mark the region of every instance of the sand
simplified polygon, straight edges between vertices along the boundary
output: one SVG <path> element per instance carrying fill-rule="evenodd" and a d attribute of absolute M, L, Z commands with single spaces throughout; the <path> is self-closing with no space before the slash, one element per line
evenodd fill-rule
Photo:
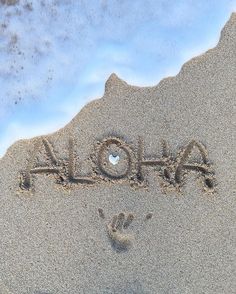
<path fill-rule="evenodd" d="M 87 104 L 68 125 L 54 133 L 29 140 L 21 140 L 12 145 L 0 162 L 1 201 L 0 206 L 0 293 L 29 294 L 128 293 L 205 293 L 209 294 L 236 293 L 236 234 L 235 230 L 236 214 L 236 153 L 235 149 L 236 103 L 236 14 L 233 14 L 222 31 L 218 46 L 184 64 L 177 76 L 164 79 L 155 87 L 138 87 L 129 85 L 113 73 L 106 83 L 104 97 Z"/>

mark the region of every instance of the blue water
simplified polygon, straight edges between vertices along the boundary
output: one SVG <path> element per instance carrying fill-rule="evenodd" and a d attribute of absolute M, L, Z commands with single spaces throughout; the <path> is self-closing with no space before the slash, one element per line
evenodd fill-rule
<path fill-rule="evenodd" d="M 18 139 L 27 138 L 52 132 L 68 123 L 88 101 L 103 96 L 105 81 L 113 71 L 121 78 L 131 84 L 147 86 L 155 85 L 164 77 L 177 74 L 183 63 L 192 57 L 202 53 L 217 44 L 222 28 L 236 7 L 236 1 L 104 1 L 75 1 L 65 0 L 60 2 L 57 6 L 53 5 L 53 1 L 47 1 L 46 7 L 40 6 L 40 1 L 34 0 L 32 4 L 32 10 L 27 9 L 20 4 L 12 7 L 1 7 L 0 62 L 0 157 L 4 154 L 9 146 Z"/>

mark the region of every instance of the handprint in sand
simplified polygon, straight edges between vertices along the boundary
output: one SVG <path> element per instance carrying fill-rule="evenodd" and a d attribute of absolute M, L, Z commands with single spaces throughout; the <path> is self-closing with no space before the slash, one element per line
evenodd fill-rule
<path fill-rule="evenodd" d="M 131 246 L 134 239 L 134 235 L 125 232 L 125 231 L 129 226 L 132 222 L 135 216 L 131 213 L 126 214 L 122 212 L 120 214 L 114 215 L 110 221 L 107 225 L 107 232 L 113 247 L 117 250 L 126 250 Z M 104 218 L 104 214 L 102 210 L 100 209 L 99 208 L 99 213 L 100 217 Z"/>
<path fill-rule="evenodd" d="M 122 212 L 117 215 L 114 215 L 111 221 L 107 226 L 108 234 L 111 240 L 119 247 L 126 248 L 130 246 L 131 245 L 134 238 L 133 235 L 125 233 L 124 230 L 127 229 L 132 222 L 134 218 L 134 214 L 130 213 L 126 215 Z"/>

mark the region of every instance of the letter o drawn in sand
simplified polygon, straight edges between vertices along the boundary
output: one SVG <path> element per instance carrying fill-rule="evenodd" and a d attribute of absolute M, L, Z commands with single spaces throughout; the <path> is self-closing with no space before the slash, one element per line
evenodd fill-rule
<path fill-rule="evenodd" d="M 101 144 L 98 153 L 98 167 L 102 173 L 102 174 L 111 179 L 121 179 L 127 177 L 130 172 L 132 164 L 132 150 L 128 147 L 126 143 L 121 140 L 117 138 L 106 138 Z"/>

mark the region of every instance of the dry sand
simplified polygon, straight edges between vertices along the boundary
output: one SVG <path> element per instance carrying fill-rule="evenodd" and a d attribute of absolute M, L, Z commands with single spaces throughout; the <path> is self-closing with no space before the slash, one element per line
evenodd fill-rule
<path fill-rule="evenodd" d="M 236 134 L 236 14 L 232 14 L 231 18 L 222 31 L 220 41 L 216 47 L 184 64 L 178 76 L 164 79 L 155 87 L 138 87 L 130 86 L 113 74 L 106 83 L 104 96 L 100 99 L 87 104 L 69 124 L 54 134 L 16 142 L 7 152 L 0 162 L 1 171 L 0 176 L 1 191 L 0 214 L 0 293 L 27 294 L 130 293 L 187 293 L 228 294 L 236 292 L 236 234 L 235 230 L 236 216 Z"/>

